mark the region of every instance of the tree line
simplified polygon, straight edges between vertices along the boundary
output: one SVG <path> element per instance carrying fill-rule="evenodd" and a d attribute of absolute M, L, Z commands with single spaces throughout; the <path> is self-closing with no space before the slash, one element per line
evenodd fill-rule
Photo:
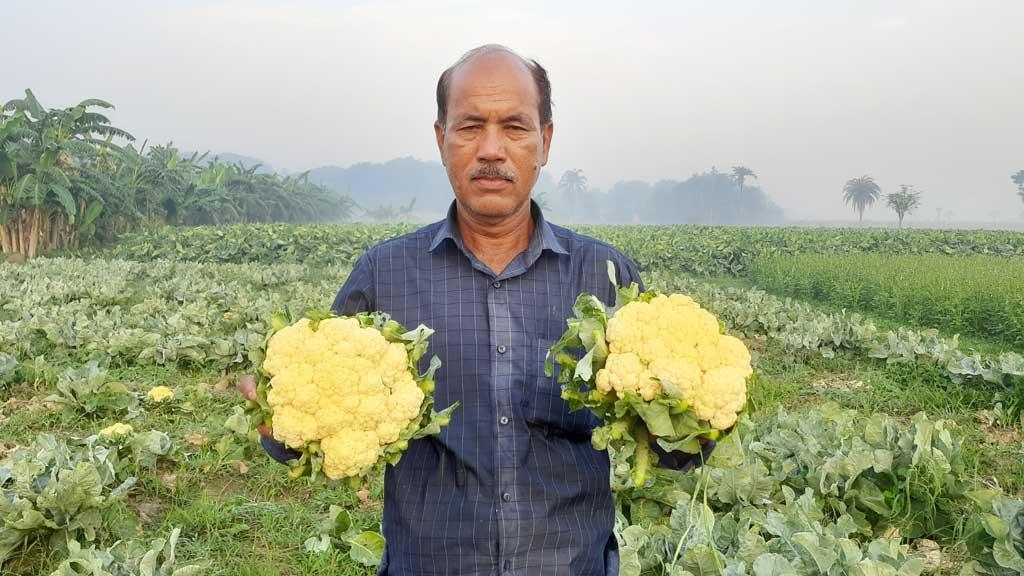
<path fill-rule="evenodd" d="M 696 173 L 686 180 L 664 180 L 653 183 L 642 181 L 620 181 L 605 192 L 592 187 L 581 169 L 566 170 L 560 178 L 554 190 L 542 191 L 538 194 L 539 201 L 554 214 L 555 219 L 573 223 L 636 224 L 775 225 L 785 222 L 783 210 L 757 185 L 749 182 L 758 178 L 752 169 L 744 166 L 735 166 L 728 172 L 723 172 L 714 167 L 707 171 Z"/>
<path fill-rule="evenodd" d="M 226 164 L 196 153 L 185 156 L 171 144 L 158 146 L 134 145 L 135 139 L 129 132 L 113 126 L 102 111 L 114 108 L 110 103 L 96 99 L 83 100 L 71 108 L 45 108 L 29 89 L 23 98 L 5 102 L 0 110 L 0 251 L 31 257 L 48 250 L 73 249 L 88 241 L 107 241 L 122 233 L 152 226 L 219 224 L 259 222 L 316 222 L 344 220 L 352 215 L 354 205 L 349 198 L 309 181 L 306 175 L 282 176 L 237 164 Z"/>
<path fill-rule="evenodd" d="M 591 223 L 624 224 L 628 223 L 769 225 L 783 223 L 783 211 L 754 182 L 757 176 L 746 167 L 742 171 L 723 173 L 714 168 L 695 174 L 685 180 L 663 180 L 655 182 L 623 180 L 604 190 L 591 184 L 582 170 L 576 169 L 553 175 L 546 170 L 541 171 L 533 188 L 533 197 L 543 205 L 549 219 L 559 224 Z M 312 169 L 309 179 L 352 197 L 359 207 L 358 218 L 380 221 L 401 218 L 424 221 L 443 217 L 453 199 L 451 187 L 446 171 L 440 163 L 405 157 L 379 163 L 363 162 L 346 167 L 324 166 Z"/>

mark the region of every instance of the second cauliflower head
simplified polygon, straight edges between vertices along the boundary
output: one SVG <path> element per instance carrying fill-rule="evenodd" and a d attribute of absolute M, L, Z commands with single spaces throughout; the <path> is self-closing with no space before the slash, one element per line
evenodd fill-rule
<path fill-rule="evenodd" d="M 124 423 L 115 423 L 99 431 L 98 436 L 102 439 L 108 441 L 121 439 L 133 434 L 133 428 L 131 425 Z"/>
<path fill-rule="evenodd" d="M 160 385 L 153 388 L 148 391 L 147 396 L 149 400 L 155 403 L 162 403 L 174 398 L 174 391 L 169 387 Z"/>
<path fill-rule="evenodd" d="M 647 301 L 636 300 L 622 307 L 608 320 L 606 334 L 610 353 L 603 368 L 596 375 L 596 386 L 603 394 L 614 392 L 621 398 L 628 391 L 632 391 L 649 402 L 663 393 L 662 380 L 667 380 L 680 389 L 684 399 L 693 409 L 697 417 L 719 430 L 725 430 L 734 424 L 745 403 L 746 393 L 746 379 L 752 372 L 750 355 L 744 343 L 735 337 L 720 334 L 718 320 L 690 298 L 681 294 L 658 295 Z"/>
<path fill-rule="evenodd" d="M 271 376 L 267 400 L 273 410 L 273 435 L 296 450 L 311 442 L 319 442 L 324 455 L 324 473 L 333 479 L 357 475 L 375 463 L 382 447 L 399 439 L 401 433 L 419 413 L 424 396 L 410 369 L 406 347 L 402 343 L 388 342 L 378 329 L 361 326 L 356 318 L 332 318 L 321 320 L 314 331 L 309 319 L 305 318 L 275 333 L 268 343 L 263 367 Z"/>

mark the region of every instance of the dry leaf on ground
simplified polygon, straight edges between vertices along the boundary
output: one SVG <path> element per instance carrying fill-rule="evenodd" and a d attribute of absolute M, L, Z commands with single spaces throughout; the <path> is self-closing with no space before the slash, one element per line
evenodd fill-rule
<path fill-rule="evenodd" d="M 863 381 L 855 379 L 849 379 L 849 375 L 839 374 L 825 376 L 812 384 L 813 388 L 832 390 L 856 390 L 864 387 L 865 385 Z"/>
<path fill-rule="evenodd" d="M 189 446 L 198 447 L 203 446 L 209 442 L 209 438 L 207 436 L 200 434 L 192 433 L 184 435 L 184 439 Z"/>

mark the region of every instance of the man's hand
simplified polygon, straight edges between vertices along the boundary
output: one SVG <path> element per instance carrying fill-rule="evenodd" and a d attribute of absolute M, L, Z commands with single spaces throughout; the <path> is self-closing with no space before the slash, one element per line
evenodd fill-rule
<path fill-rule="evenodd" d="M 257 428 L 261 436 L 260 443 L 271 457 L 278 462 L 286 464 L 290 461 L 297 459 L 301 456 L 300 452 L 290 449 L 283 443 L 273 438 L 273 428 L 261 422 Z M 257 401 L 257 387 L 255 375 L 247 374 L 239 377 L 235 387 L 246 399 L 254 402 Z"/>
<path fill-rule="evenodd" d="M 652 439 L 648 442 L 653 452 L 658 455 L 660 466 L 680 471 L 685 472 L 701 467 L 708 460 L 716 445 L 715 441 L 701 438 L 702 445 L 699 453 L 691 454 L 680 451 L 667 452 L 663 449 Z"/>
<path fill-rule="evenodd" d="M 239 376 L 236 386 L 239 392 L 248 400 L 255 402 L 257 401 L 257 386 L 255 376 L 250 374 Z M 273 439 L 273 433 L 272 428 L 263 423 L 259 423 L 258 430 L 261 435 L 267 438 Z"/>

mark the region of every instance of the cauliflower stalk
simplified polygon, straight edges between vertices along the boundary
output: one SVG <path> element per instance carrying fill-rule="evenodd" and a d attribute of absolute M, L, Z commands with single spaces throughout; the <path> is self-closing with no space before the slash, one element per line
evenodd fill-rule
<path fill-rule="evenodd" d="M 416 366 L 427 350 L 427 339 L 433 332 L 424 326 L 408 332 L 385 314 L 377 312 L 349 317 L 316 314 L 282 327 L 268 337 L 262 369 L 264 380 L 257 389 L 259 401 L 249 407 L 264 412 L 255 422 L 264 421 L 272 426 L 274 436 L 291 448 L 302 451 L 302 456 L 293 466 L 293 476 L 325 474 L 330 479 L 355 478 L 366 473 L 378 462 L 396 463 L 410 440 L 437 433 L 449 422 L 454 405 L 441 412 L 432 411 L 433 374 L 441 364 L 434 356 L 426 372 L 420 374 Z"/>
<path fill-rule="evenodd" d="M 747 381 L 752 374 L 751 357 L 742 340 L 723 334 L 717 319 L 686 295 L 648 291 L 640 294 L 636 283 L 627 288 L 617 288 L 616 305 L 608 308 L 595 296 L 581 293 L 574 307 L 574 317 L 567 320 L 568 330 L 549 352 L 546 369 L 551 374 L 555 363 L 560 366 L 559 379 L 563 387 L 562 396 L 573 410 L 588 408 L 606 423 L 593 433 L 593 445 L 600 450 L 611 448 L 617 460 L 616 469 L 630 471 L 622 486 L 645 487 L 650 467 L 656 458 L 649 445 L 651 439 L 666 451 L 681 451 L 697 454 L 705 441 L 719 439 L 723 432 L 731 430 L 746 405 Z M 615 284 L 615 269 L 609 261 L 609 278 Z"/>

